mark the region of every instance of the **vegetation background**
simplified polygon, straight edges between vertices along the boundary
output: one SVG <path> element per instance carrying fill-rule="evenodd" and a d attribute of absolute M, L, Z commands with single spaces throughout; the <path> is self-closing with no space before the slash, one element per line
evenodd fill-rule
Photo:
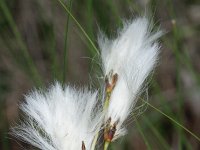
<path fill-rule="evenodd" d="M 168 0 L 162 1 L 150 0 L 62 0 L 87 33 L 92 41 L 97 45 L 96 39 L 99 27 L 110 37 L 116 36 L 116 30 L 122 26 L 121 18 L 128 19 L 145 13 L 153 17 L 156 26 L 166 31 L 166 35 L 161 39 L 162 47 L 161 57 L 150 83 L 148 103 L 151 103 L 142 107 L 138 106 L 133 115 L 132 123 L 128 123 L 129 131 L 128 135 L 115 142 L 111 145 L 110 150 L 141 150 L 146 149 L 151 150 L 196 150 L 200 149 L 200 141 L 180 127 L 172 118 L 188 129 L 193 133 L 200 137 L 200 35 L 200 0 Z M 18 120 L 19 116 L 18 104 L 23 101 L 23 95 L 35 87 L 46 87 L 56 79 L 64 83 L 74 83 L 80 85 L 87 85 L 90 79 L 94 78 L 93 72 L 99 70 L 98 63 L 94 60 L 97 56 L 94 48 L 74 21 L 67 13 L 58 0 L 0 0 L 0 150 L 19 150 L 29 146 L 14 139 L 8 135 L 9 127 Z M 158 109 L 165 113 L 167 117 L 157 110 Z"/>

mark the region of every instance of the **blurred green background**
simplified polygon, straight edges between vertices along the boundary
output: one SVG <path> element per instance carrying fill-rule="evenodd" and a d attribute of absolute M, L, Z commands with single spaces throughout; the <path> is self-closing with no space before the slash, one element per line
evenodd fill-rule
<path fill-rule="evenodd" d="M 63 83 L 71 83 L 81 85 L 86 85 L 93 79 L 93 87 L 97 86 L 96 81 L 99 76 L 94 76 L 93 72 L 100 72 L 97 55 L 94 48 L 74 21 L 69 16 L 60 3 L 56 0 L 0 0 L 0 150 L 17 150 L 26 148 L 29 149 L 35 149 L 9 136 L 8 132 L 11 125 L 19 119 L 19 113 L 18 104 L 23 101 L 23 95 L 29 92 L 34 87 L 45 87 L 54 81 L 58 80 Z M 97 45 L 97 35 L 100 27 L 110 38 L 116 35 L 116 30 L 122 26 L 121 19 L 129 19 L 135 16 L 146 14 L 153 17 L 156 26 L 166 31 L 166 35 L 162 37 L 161 42 L 162 50 L 159 63 L 150 82 L 149 95 L 149 103 L 169 116 L 173 118 L 192 132 L 200 137 L 200 33 L 200 0 L 166 0 L 164 1 L 154 0 L 63 0 L 64 3 L 85 30 L 93 42 Z M 127 123 L 129 130 L 128 135 L 118 140 L 111 145 L 110 150 L 167 150 L 171 149 L 176 150 L 200 150 L 200 142 L 182 128 L 165 116 L 150 106 L 146 105 L 140 109 L 136 109 L 130 118 Z"/>

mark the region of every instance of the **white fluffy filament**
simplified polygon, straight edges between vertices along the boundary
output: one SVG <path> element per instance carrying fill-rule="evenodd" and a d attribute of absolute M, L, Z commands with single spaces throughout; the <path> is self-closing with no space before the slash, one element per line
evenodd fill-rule
<path fill-rule="evenodd" d="M 41 92 L 39 89 L 26 96 L 26 101 L 21 105 L 21 109 L 25 114 L 27 118 L 22 124 L 14 128 L 13 129 L 15 136 L 20 139 L 31 144 L 36 147 L 43 150 L 76 150 L 81 149 L 82 143 L 83 141 L 85 147 L 89 150 L 91 146 L 94 137 L 97 133 L 97 130 L 101 124 L 102 116 L 101 112 L 97 108 L 97 92 L 91 92 L 86 89 L 77 90 L 74 88 L 68 86 L 63 90 L 60 84 L 57 83 L 47 90 L 49 91 Z"/>
<path fill-rule="evenodd" d="M 125 22 L 122 30 L 118 33 L 118 37 L 115 39 L 108 39 L 105 35 L 101 34 L 99 37 L 98 41 L 101 51 L 101 55 L 103 67 L 104 75 L 111 83 L 114 75 L 118 75 L 118 79 L 110 97 L 110 101 L 107 114 L 106 115 L 105 121 L 106 123 L 109 119 L 111 130 L 116 130 L 113 140 L 125 134 L 126 130 L 123 126 L 124 122 L 130 114 L 131 111 L 137 100 L 137 97 L 140 91 L 145 80 L 154 67 L 156 63 L 158 57 L 159 51 L 159 46 L 157 40 L 163 33 L 160 31 L 152 32 L 152 26 L 149 22 L 147 18 L 143 17 L 144 18 L 138 18 L 129 22 Z"/>

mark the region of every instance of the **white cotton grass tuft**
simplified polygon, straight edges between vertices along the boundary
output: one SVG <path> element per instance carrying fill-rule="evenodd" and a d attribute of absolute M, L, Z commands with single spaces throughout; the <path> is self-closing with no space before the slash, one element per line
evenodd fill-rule
<path fill-rule="evenodd" d="M 103 34 L 100 35 L 98 39 L 99 46 L 101 50 L 101 56 L 103 72 L 105 79 L 105 91 L 101 93 L 97 91 L 91 91 L 86 88 L 82 88 L 78 90 L 74 87 L 68 86 L 63 87 L 57 82 L 46 91 L 40 90 L 36 90 L 26 96 L 25 97 L 25 102 L 20 106 L 25 115 L 25 120 L 19 125 L 12 129 L 14 136 L 42 150 L 79 150 L 77 149 L 87 150 L 94 149 L 98 141 L 102 128 L 104 133 L 104 149 L 107 149 L 108 143 L 109 143 L 126 134 L 125 122 L 131 113 L 144 86 L 145 81 L 155 66 L 158 58 L 160 46 L 159 47 L 158 39 L 164 34 L 159 30 L 153 31 L 153 26 L 146 17 L 141 17 L 128 21 L 124 22 L 123 28 L 119 31 L 116 39 L 109 39 Z M 97 100 L 101 98 L 106 100 L 104 101 Z"/>
<path fill-rule="evenodd" d="M 105 35 L 101 33 L 98 39 L 99 46 L 101 50 L 101 55 L 103 71 L 104 75 L 107 79 L 110 85 L 112 83 L 113 77 L 117 74 L 117 81 L 115 86 L 112 91 L 109 102 L 107 113 L 105 117 L 105 124 L 109 123 L 110 131 L 107 129 L 108 134 L 113 134 L 109 140 L 114 140 L 123 135 L 126 134 L 126 130 L 123 124 L 130 114 L 136 102 L 141 89 L 144 82 L 147 77 L 154 67 L 157 61 L 160 47 L 157 41 L 163 34 L 160 30 L 152 31 L 153 27 L 149 20 L 145 17 L 141 17 L 124 23 L 123 29 L 118 33 L 118 37 L 115 39 L 108 39 Z"/>
<path fill-rule="evenodd" d="M 26 118 L 21 124 L 17 126 L 12 129 L 13 135 L 22 140 L 26 142 L 31 144 L 36 147 L 43 150 L 76 150 L 81 149 L 83 141 L 85 146 L 89 150 L 92 144 L 93 140 L 99 129 L 101 125 L 103 117 L 102 116 L 102 111 L 98 108 L 102 108 L 99 103 L 97 99 L 97 91 L 92 92 L 85 88 L 78 90 L 69 86 L 67 86 L 63 89 L 59 83 L 56 83 L 50 88 L 46 91 L 36 90 L 25 97 L 25 103 L 21 104 L 21 109 L 25 114 Z"/>

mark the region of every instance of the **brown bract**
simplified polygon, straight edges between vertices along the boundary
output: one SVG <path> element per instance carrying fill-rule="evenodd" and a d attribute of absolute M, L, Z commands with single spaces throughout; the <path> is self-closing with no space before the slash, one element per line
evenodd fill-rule
<path fill-rule="evenodd" d="M 116 127 L 119 121 L 115 122 L 112 126 L 111 123 L 111 119 L 110 117 L 106 123 L 106 125 L 104 131 L 104 140 L 107 142 L 111 142 L 112 141 L 116 131 Z"/>
<path fill-rule="evenodd" d="M 111 72 L 111 83 L 109 82 L 109 78 L 107 75 L 105 79 L 106 87 L 106 93 L 111 93 L 115 86 L 118 79 L 118 75 L 116 72 L 113 76 L 112 74 Z"/>
<path fill-rule="evenodd" d="M 86 150 L 86 148 L 83 140 L 82 142 L 82 150 Z"/>

